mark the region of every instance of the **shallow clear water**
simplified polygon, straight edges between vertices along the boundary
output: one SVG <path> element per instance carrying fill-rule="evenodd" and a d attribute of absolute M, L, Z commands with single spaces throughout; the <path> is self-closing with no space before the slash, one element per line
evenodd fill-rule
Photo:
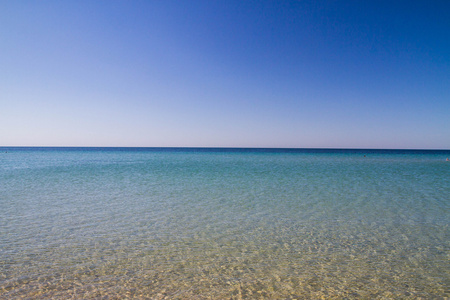
<path fill-rule="evenodd" d="M 65 148 L 0 148 L 0 299 L 94 298 L 109 299 L 136 298 L 163 299 L 212 299 L 269 298 L 279 299 L 334 298 L 450 298 L 450 162 L 445 161 L 450 151 L 302 150 L 231 149 Z"/>

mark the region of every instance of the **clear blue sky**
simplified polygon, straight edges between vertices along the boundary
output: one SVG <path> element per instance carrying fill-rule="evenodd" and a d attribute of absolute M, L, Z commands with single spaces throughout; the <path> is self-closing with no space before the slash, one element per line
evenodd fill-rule
<path fill-rule="evenodd" d="M 0 1 L 0 146 L 151 146 L 386 148 L 419 148 L 450 149 L 450 1 L 235 1 L 231 0 L 217 1 L 5 1 Z"/>

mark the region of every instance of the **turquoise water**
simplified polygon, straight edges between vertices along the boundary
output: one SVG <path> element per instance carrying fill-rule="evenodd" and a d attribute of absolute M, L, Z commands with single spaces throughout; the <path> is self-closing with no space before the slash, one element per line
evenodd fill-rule
<path fill-rule="evenodd" d="M 309 150 L 261 149 L 68 148 L 0 148 L 0 299 L 94 298 L 101 299 L 145 298 L 152 299 L 224 299 L 393 298 L 450 298 L 450 162 L 446 162 L 450 151 Z"/>

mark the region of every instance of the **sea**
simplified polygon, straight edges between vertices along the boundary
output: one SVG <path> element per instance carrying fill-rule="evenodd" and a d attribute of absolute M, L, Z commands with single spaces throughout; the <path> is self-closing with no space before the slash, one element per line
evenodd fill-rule
<path fill-rule="evenodd" d="M 298 149 L 220 148 L 78 148 L 0 147 L 0 299 L 446 299 L 450 297 L 450 166 L 448 150 Z"/>

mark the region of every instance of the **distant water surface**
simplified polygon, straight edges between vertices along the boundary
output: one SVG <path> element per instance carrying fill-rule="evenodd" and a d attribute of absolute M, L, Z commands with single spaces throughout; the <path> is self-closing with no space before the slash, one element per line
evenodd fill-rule
<path fill-rule="evenodd" d="M 450 162 L 446 162 L 449 151 L 303 149 L 140 148 L 24 148 L 2 147 L 0 151 L 0 299 L 96 298 L 101 299 L 145 298 L 152 299 L 237 299 L 380 298 L 450 298 Z"/>

